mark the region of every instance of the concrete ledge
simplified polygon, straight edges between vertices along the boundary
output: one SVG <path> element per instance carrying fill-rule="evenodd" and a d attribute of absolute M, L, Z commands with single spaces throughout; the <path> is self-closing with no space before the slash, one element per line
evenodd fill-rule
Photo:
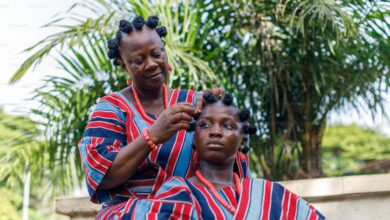
<path fill-rule="evenodd" d="M 300 180 L 296 180 L 280 182 L 281 184 L 291 191 L 311 202 L 328 201 L 328 200 L 343 199 L 358 197 L 381 195 L 390 194 L 390 174 L 379 174 L 375 175 L 369 175 L 349 176 L 328 178 L 324 178 Z"/>
<path fill-rule="evenodd" d="M 101 204 L 95 204 L 90 201 L 88 197 L 71 197 L 69 198 L 57 198 L 55 201 L 55 209 L 56 213 L 64 215 L 69 216 L 73 219 L 88 219 L 89 216 L 93 219 L 101 208 Z"/>

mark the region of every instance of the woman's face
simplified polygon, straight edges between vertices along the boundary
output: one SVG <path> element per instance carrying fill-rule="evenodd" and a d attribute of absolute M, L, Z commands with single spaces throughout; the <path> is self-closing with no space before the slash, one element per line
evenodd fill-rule
<path fill-rule="evenodd" d="M 204 161 L 217 166 L 228 165 L 234 162 L 235 156 L 243 139 L 243 127 L 238 117 L 238 108 L 231 106 L 227 106 L 219 101 L 215 103 L 207 105 L 203 110 L 198 120 L 195 132 L 195 145 L 199 156 L 199 160 Z"/>
<path fill-rule="evenodd" d="M 138 88 L 148 89 L 159 88 L 166 80 L 168 72 L 168 61 L 163 42 L 162 41 L 156 31 L 145 26 L 142 30 L 137 30 L 133 31 L 128 34 L 123 34 L 120 44 L 119 50 L 121 55 L 121 59 L 120 63 L 132 77 Z"/>

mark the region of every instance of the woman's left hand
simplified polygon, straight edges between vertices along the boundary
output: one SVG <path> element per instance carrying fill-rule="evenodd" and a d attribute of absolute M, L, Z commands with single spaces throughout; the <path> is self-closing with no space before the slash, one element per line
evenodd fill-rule
<path fill-rule="evenodd" d="M 210 89 L 207 89 L 202 92 L 197 96 L 195 109 L 197 113 L 200 113 L 202 111 L 204 102 L 203 95 L 205 93 L 211 93 L 215 95 L 218 99 L 220 99 L 224 96 L 225 92 L 224 89 L 218 86 L 214 86 Z"/>

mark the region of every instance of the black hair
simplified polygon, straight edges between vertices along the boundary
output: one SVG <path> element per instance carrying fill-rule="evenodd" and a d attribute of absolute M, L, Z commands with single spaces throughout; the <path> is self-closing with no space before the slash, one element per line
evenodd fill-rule
<path fill-rule="evenodd" d="M 239 110 L 238 115 L 240 122 L 244 123 L 243 128 L 244 134 L 246 134 L 246 138 L 245 136 L 244 139 L 249 140 L 248 136 L 256 133 L 257 129 L 256 125 L 252 125 L 248 124 L 248 120 L 250 116 L 250 111 L 247 109 L 241 109 L 243 110 Z M 228 106 L 238 107 L 234 104 L 233 97 L 231 94 L 227 93 L 224 96 L 222 100 L 219 100 L 214 94 L 210 93 L 205 93 L 203 96 L 205 103 L 204 107 L 207 105 L 215 103 L 219 101 L 220 101 L 225 105 Z M 198 114 L 194 115 L 194 121 L 190 122 L 190 128 L 186 130 L 188 131 L 194 131 L 196 128 L 197 121 L 200 115 L 199 112 Z M 247 153 L 249 150 L 249 146 L 245 145 L 243 148 L 239 149 L 242 153 Z"/>
<path fill-rule="evenodd" d="M 120 55 L 119 48 L 123 33 L 128 34 L 133 31 L 137 31 L 142 30 L 143 26 L 145 25 L 152 29 L 155 29 L 158 34 L 161 38 L 166 36 L 167 35 L 167 31 L 165 26 L 163 26 L 157 27 L 159 22 L 159 18 L 155 15 L 151 15 L 153 16 L 149 16 L 146 22 L 142 16 L 137 16 L 130 22 L 126 20 L 121 20 L 119 23 L 119 29 L 116 33 L 115 37 L 107 42 L 108 50 L 107 54 L 109 58 L 113 60 L 113 64 L 117 66 L 119 65 Z"/>

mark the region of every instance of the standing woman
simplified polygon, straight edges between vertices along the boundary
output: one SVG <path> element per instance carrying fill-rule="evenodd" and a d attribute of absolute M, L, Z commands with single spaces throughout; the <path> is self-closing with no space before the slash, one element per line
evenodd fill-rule
<path fill-rule="evenodd" d="M 196 155 L 191 146 L 193 139 L 193 132 L 186 132 L 194 114 L 201 108 L 203 101 L 202 95 L 194 90 L 174 89 L 168 87 L 164 84 L 171 69 L 168 61 L 163 42 L 161 38 L 167 35 L 165 27 L 158 27 L 158 16 L 150 16 L 146 21 L 138 16 L 130 22 L 124 20 L 120 21 L 119 29 L 114 39 L 108 42 L 108 55 L 113 62 L 126 70 L 132 79 L 132 83 L 121 91 L 112 93 L 100 99 L 91 115 L 79 147 L 87 182 L 88 191 L 92 201 L 96 203 L 103 203 L 103 209 L 98 216 L 103 219 L 115 218 L 116 212 L 132 212 L 126 209 L 132 201 L 138 198 L 148 198 L 151 192 L 156 190 L 162 183 L 157 180 L 163 180 L 170 176 L 177 176 L 188 178 L 194 175 Z M 247 174 L 247 160 L 241 160 L 236 167 L 240 170 L 243 177 Z M 208 90 L 221 97 L 224 92 L 220 89 Z"/>

